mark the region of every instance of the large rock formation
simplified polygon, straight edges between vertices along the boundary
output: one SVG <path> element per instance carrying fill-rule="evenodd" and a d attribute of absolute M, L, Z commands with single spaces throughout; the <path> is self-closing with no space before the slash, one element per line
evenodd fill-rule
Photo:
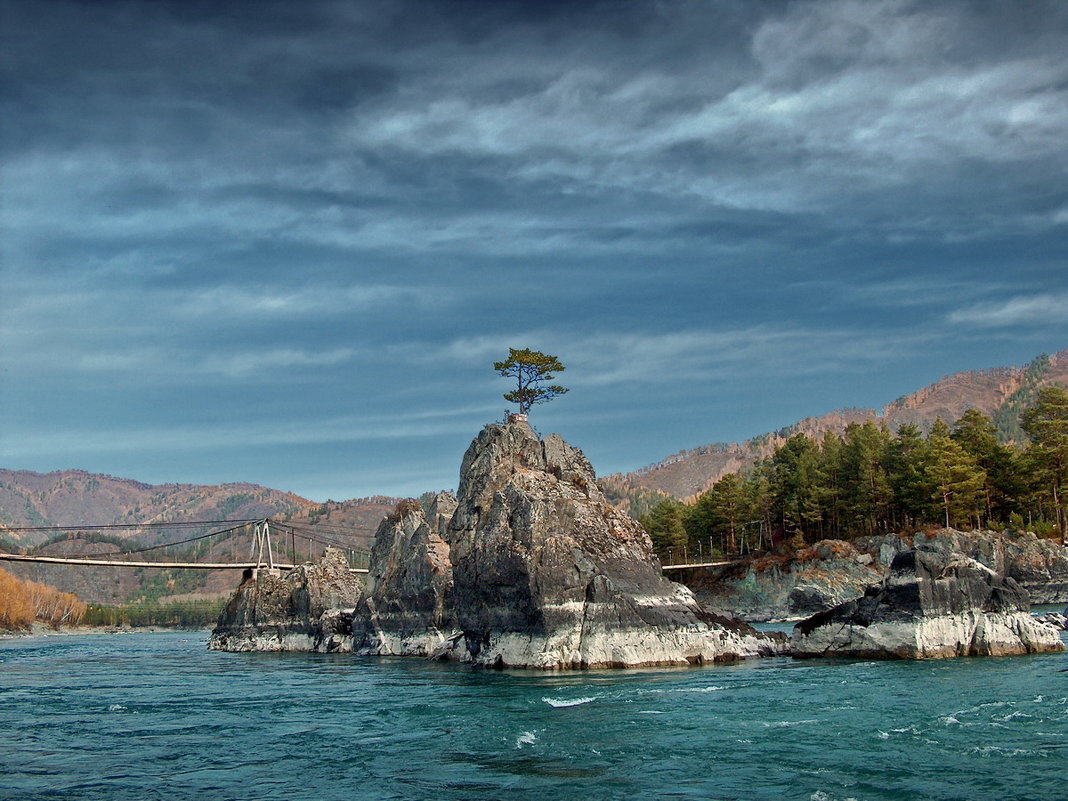
<path fill-rule="evenodd" d="M 553 434 L 542 442 L 524 420 L 484 428 L 463 459 L 458 496 L 439 495 L 426 515 L 415 501 L 404 501 L 379 525 L 365 591 L 361 592 L 337 555 L 319 565 L 299 568 L 283 580 L 266 575 L 245 581 L 231 600 L 210 641 L 213 648 L 229 650 L 348 650 L 375 655 L 418 655 L 500 667 L 509 666 L 548 669 L 704 663 L 781 652 L 785 643 L 737 622 L 713 616 L 701 608 L 688 589 L 665 579 L 642 526 L 607 502 L 584 455 Z"/>
<path fill-rule="evenodd" d="M 897 554 L 890 565 L 890 576 L 882 583 L 868 588 L 864 595 L 807 619 L 795 626 L 791 643 L 792 653 L 796 658 L 834 656 L 871 659 L 922 658 L 1033 653 L 1064 650 L 1055 628 L 1033 619 L 1027 594 L 1014 579 L 1004 577 L 978 562 L 965 556 L 932 549 L 914 549 Z"/>
<path fill-rule="evenodd" d="M 453 582 L 446 599 L 459 632 L 440 655 L 486 665 L 551 669 L 701 663 L 771 653 L 777 646 L 747 627 L 732 628 L 702 610 L 689 590 L 664 578 L 648 537 L 639 524 L 609 504 L 597 486 L 592 468 L 582 453 L 554 434 L 541 441 L 525 421 L 485 427 L 463 458 L 457 506 L 447 530 Z"/>
<path fill-rule="evenodd" d="M 362 583 L 350 570 L 342 551 L 328 547 L 320 563 L 300 565 L 282 577 L 263 569 L 256 574 L 248 570 L 243 581 L 229 601 L 209 639 L 209 649 L 228 651 L 347 651 L 352 649 L 352 613 L 363 591 Z"/>
<path fill-rule="evenodd" d="M 456 500 L 451 494 L 443 493 L 436 497 L 427 516 L 417 501 L 403 501 L 382 521 L 375 535 L 365 593 L 356 612 L 354 628 L 354 650 L 364 653 L 387 655 L 428 655 L 440 649 L 456 633 L 455 617 L 446 606 L 446 595 L 452 585 L 452 567 L 445 535 L 447 526 L 456 507 Z"/>

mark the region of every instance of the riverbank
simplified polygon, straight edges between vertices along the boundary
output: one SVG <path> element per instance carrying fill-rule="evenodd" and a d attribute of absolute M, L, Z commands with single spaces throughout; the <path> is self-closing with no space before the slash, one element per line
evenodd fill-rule
<path fill-rule="evenodd" d="M 0 640 L 6 640 L 63 636 L 92 635 L 119 635 L 169 633 L 194 632 L 198 631 L 210 632 L 211 626 L 203 626 L 184 628 L 156 626 L 136 627 L 112 626 L 86 626 L 53 628 L 44 624 L 34 623 L 29 630 L 15 631 L 0 631 Z"/>

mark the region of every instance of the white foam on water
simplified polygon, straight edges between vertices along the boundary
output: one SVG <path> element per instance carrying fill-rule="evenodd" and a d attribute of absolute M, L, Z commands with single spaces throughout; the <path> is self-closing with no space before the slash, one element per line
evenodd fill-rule
<path fill-rule="evenodd" d="M 891 735 L 887 732 L 882 731 L 878 731 L 877 735 L 879 739 L 884 739 L 882 740 L 889 739 Z"/>
<path fill-rule="evenodd" d="M 519 749 L 526 745 L 532 745 L 536 742 L 537 738 L 536 734 L 529 731 L 527 731 L 520 734 L 516 739 L 515 744 L 515 748 Z"/>
<path fill-rule="evenodd" d="M 960 723 L 959 719 L 951 715 L 939 718 L 940 722 L 941 722 L 945 725 L 959 725 Z"/>
<path fill-rule="evenodd" d="M 993 718 L 997 721 L 1007 721 L 1019 718 L 1033 718 L 1033 715 L 1028 714 L 1021 711 L 1015 711 L 1004 716 Z"/>
<path fill-rule="evenodd" d="M 636 713 L 638 714 L 657 715 L 664 714 L 662 711 L 656 710 L 641 710 Z"/>
<path fill-rule="evenodd" d="M 552 707 L 557 708 L 567 708 L 581 705 L 589 703 L 597 699 L 597 695 L 592 697 L 585 697 L 574 699 L 560 699 L 547 697 L 543 697 L 543 701 Z"/>
<path fill-rule="evenodd" d="M 996 755 L 1009 757 L 1030 756 L 1043 753 L 1029 749 L 1013 748 L 1008 748 L 997 746 L 983 746 L 970 748 L 970 752 L 984 756 Z"/>
<path fill-rule="evenodd" d="M 700 693 L 707 693 L 721 691 L 725 690 L 725 687 L 717 686 L 707 686 L 709 687 L 697 688 L 688 688 L 680 690 L 679 692 Z"/>
<path fill-rule="evenodd" d="M 810 796 L 810 801 L 857 801 L 857 799 L 853 797 L 848 797 L 840 799 L 821 790 L 818 790 Z"/>
<path fill-rule="evenodd" d="M 807 720 L 791 721 L 765 722 L 762 724 L 767 728 L 787 728 L 807 724 L 811 724 L 820 722 L 816 719 L 805 719 Z"/>
<path fill-rule="evenodd" d="M 124 711 L 128 708 L 126 706 L 119 704 L 112 704 L 108 706 L 107 711 L 112 712 Z"/>

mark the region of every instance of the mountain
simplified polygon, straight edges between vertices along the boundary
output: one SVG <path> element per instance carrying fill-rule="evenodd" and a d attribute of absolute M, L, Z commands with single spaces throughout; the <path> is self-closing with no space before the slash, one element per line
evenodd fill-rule
<path fill-rule="evenodd" d="M 45 473 L 0 469 L 0 525 L 7 527 L 30 527 L 174 522 L 204 520 L 247 519 L 296 516 L 316 506 L 313 502 L 296 495 L 246 483 L 238 483 L 209 486 L 185 484 L 151 485 L 132 480 L 77 470 L 68 470 Z M 25 546 L 38 545 L 49 537 L 47 532 L 8 532 L 6 537 Z"/>
<path fill-rule="evenodd" d="M 70 534 L 46 531 L 19 531 L 19 527 L 76 526 L 271 518 L 291 522 L 295 533 L 275 541 L 283 557 L 317 558 L 325 542 L 369 548 L 377 525 L 400 499 L 382 496 L 319 504 L 294 494 L 247 483 L 212 485 L 172 484 L 156 485 L 77 470 L 41 473 L 0 469 L 0 547 L 32 548 L 43 555 L 100 556 L 125 549 L 179 540 L 219 527 L 181 528 L 117 529 Z M 92 603 L 120 603 L 143 597 L 165 600 L 221 597 L 231 592 L 235 577 L 229 572 L 164 571 L 19 564 L 12 563 L 4 568 L 24 579 L 50 584 Z M 212 541 L 213 556 L 222 560 L 248 558 L 247 531 Z"/>
<path fill-rule="evenodd" d="M 1022 441 L 1023 434 L 1019 426 L 1019 414 L 1033 399 L 1039 387 L 1052 384 L 1068 386 L 1068 349 L 1049 356 L 1043 354 L 1026 366 L 1004 367 L 956 373 L 890 403 L 879 410 L 858 408 L 840 409 L 818 417 L 809 417 L 785 428 L 757 436 L 740 443 L 715 443 L 677 453 L 653 464 L 630 473 L 608 475 L 601 480 L 602 487 L 612 501 L 630 507 L 633 513 L 640 513 L 663 494 L 685 499 L 701 494 L 725 474 L 748 468 L 760 459 L 768 457 L 792 435 L 798 432 L 819 440 L 828 430 L 841 435 L 849 424 L 871 420 L 885 424 L 894 432 L 901 424 L 912 423 L 927 432 L 937 418 L 952 425 L 967 409 L 977 409 L 992 417 L 1003 442 Z"/>

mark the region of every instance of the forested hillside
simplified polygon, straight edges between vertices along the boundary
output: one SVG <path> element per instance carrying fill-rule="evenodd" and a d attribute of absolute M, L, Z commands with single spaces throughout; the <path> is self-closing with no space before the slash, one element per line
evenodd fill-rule
<path fill-rule="evenodd" d="M 885 420 L 849 423 L 841 435 L 828 429 L 818 438 L 801 431 L 793 432 L 766 457 L 741 470 L 725 474 L 689 505 L 666 495 L 641 518 L 661 555 L 674 561 L 684 554 L 732 554 L 769 549 L 787 540 L 798 546 L 824 539 L 851 539 L 859 536 L 909 531 L 931 526 L 1027 530 L 1063 540 L 1068 526 L 1068 390 L 1055 385 L 1038 389 L 1031 403 L 1023 407 L 1016 418 L 1023 441 L 1003 443 L 994 418 L 974 408 L 965 410 L 950 426 L 938 418 L 925 433 L 916 422 L 902 422 L 892 434 Z"/>
<path fill-rule="evenodd" d="M 1039 388 L 1052 385 L 1068 387 L 1068 349 L 1051 355 L 1041 355 L 1027 365 L 1019 367 L 1002 367 L 957 373 L 913 393 L 901 397 L 880 409 L 840 409 L 818 417 L 809 417 L 782 429 L 757 436 L 740 443 L 715 443 L 677 453 L 658 462 L 630 473 L 606 476 L 601 480 L 606 492 L 617 502 L 631 507 L 633 513 L 640 514 L 649 508 L 650 491 L 692 500 L 726 474 L 750 468 L 761 459 L 768 458 L 797 432 L 818 441 L 829 431 L 842 436 L 848 426 L 870 421 L 895 433 L 902 424 L 913 424 L 923 433 L 929 432 L 937 419 L 951 426 L 966 410 L 975 409 L 991 417 L 1001 443 L 1021 442 L 1023 437 L 1019 422 L 1020 411 L 1033 401 Z"/>

